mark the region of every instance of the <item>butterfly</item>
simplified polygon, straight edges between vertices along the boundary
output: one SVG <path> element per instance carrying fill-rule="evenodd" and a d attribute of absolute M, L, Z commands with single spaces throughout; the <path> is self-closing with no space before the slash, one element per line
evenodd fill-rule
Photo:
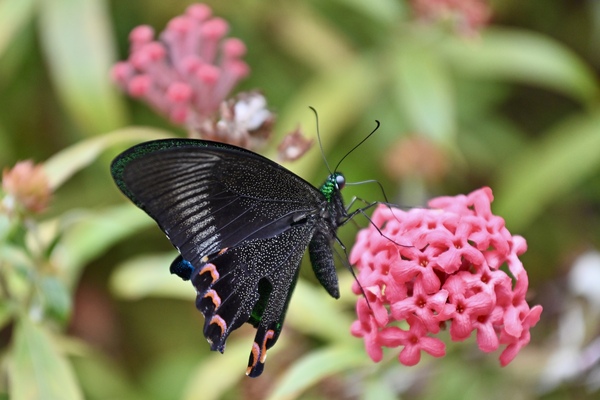
<path fill-rule="evenodd" d="M 349 219 L 340 191 L 345 186 L 345 177 L 339 172 L 332 172 L 319 189 L 275 162 L 248 150 L 223 143 L 191 139 L 165 139 L 139 144 L 118 155 L 111 164 L 112 176 L 120 190 L 136 205 L 152 217 L 180 254 L 170 266 L 170 271 L 185 280 L 190 280 L 197 293 L 196 306 L 205 318 L 203 332 L 212 350 L 224 351 L 227 338 L 231 332 L 247 322 L 257 328 L 246 372 L 249 377 L 257 377 L 262 373 L 268 349 L 276 343 L 281 332 L 285 315 L 299 272 L 301 260 L 307 248 L 314 273 L 321 284 L 332 297 L 339 298 L 338 280 L 335 268 L 332 248 L 337 229 Z"/>

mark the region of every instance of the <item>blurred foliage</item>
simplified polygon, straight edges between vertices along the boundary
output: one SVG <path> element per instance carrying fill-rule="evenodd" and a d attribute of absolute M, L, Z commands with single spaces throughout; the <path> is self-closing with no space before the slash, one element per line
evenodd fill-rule
<path fill-rule="evenodd" d="M 263 377 L 253 380 L 243 375 L 253 334 L 250 326 L 233 333 L 224 355 L 210 353 L 202 335 L 202 317 L 195 310 L 193 288 L 168 275 L 168 262 L 175 254 L 148 216 L 124 201 L 109 176 L 108 163 L 117 152 L 134 143 L 155 138 L 185 134 L 146 107 L 119 94 L 108 75 L 112 63 L 127 56 L 129 30 L 143 23 L 162 29 L 168 20 L 183 12 L 191 1 L 0 0 L 0 167 L 11 167 L 22 158 L 42 162 L 55 192 L 51 208 L 39 218 L 0 218 L 0 312 L 3 376 L 0 382 L 0 396 L 16 399 L 142 399 L 294 398 L 327 399 L 458 398 L 575 399 L 596 398 L 600 385 L 598 366 L 598 304 L 575 284 L 567 285 L 575 260 L 600 248 L 600 123 L 598 70 L 600 63 L 600 2 L 592 0 L 525 1 L 490 1 L 494 16 L 490 25 L 470 35 L 460 34 L 448 23 L 423 23 L 405 0 L 260 1 L 209 2 L 215 13 L 230 22 L 232 35 L 246 42 L 252 74 L 238 89 L 261 89 L 278 115 L 276 130 L 279 137 L 299 126 L 314 137 L 316 124 L 308 105 L 319 110 L 321 136 L 327 159 L 333 165 L 375 127 L 374 119 L 382 121 L 381 129 L 340 166 L 350 181 L 379 179 L 390 201 L 407 206 L 420 205 L 434 195 L 464 193 L 485 185 L 495 190 L 494 212 L 504 217 L 510 230 L 527 238 L 530 250 L 522 257 L 530 278 L 531 304 L 543 304 L 542 322 L 532 330 L 532 343 L 507 367 L 501 369 L 493 355 L 474 355 L 474 341 L 449 347 L 445 359 L 424 358 L 417 367 L 401 367 L 391 352 L 380 364 L 373 364 L 364 351 L 362 341 L 349 336 L 349 325 L 354 318 L 351 274 L 340 268 L 342 298 L 336 303 L 317 285 L 308 268 L 303 268 L 279 343 L 272 350 Z M 317 185 L 327 172 L 318 149 L 287 167 Z M 377 184 L 347 187 L 345 197 L 384 200 Z M 427 139 L 433 151 L 416 154 L 397 151 L 416 137 Z M 597 283 L 598 258 L 586 262 L 592 272 L 578 279 Z M 349 249 L 357 229 L 350 224 L 339 233 Z M 390 161 L 404 153 L 411 168 L 398 172 Z M 436 162 L 434 177 L 421 171 Z"/>

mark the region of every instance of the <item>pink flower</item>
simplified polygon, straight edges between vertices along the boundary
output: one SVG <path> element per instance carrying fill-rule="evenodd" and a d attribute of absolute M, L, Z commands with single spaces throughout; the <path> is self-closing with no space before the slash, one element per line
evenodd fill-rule
<path fill-rule="evenodd" d="M 427 336 L 428 330 L 419 318 L 410 315 L 407 320 L 410 327 L 408 331 L 403 330 L 395 326 L 384 328 L 379 334 L 378 338 L 381 346 L 392 347 L 405 346 L 399 355 L 399 361 L 403 364 L 409 366 L 416 365 L 420 360 L 421 355 L 420 352 L 424 351 L 436 357 L 441 357 L 445 355 L 445 346 L 443 342 L 438 339 Z"/>
<path fill-rule="evenodd" d="M 157 110 L 170 118 L 172 122 L 194 128 L 201 126 L 209 116 L 215 114 L 234 86 L 249 73 L 249 68 L 242 58 L 246 51 L 245 45 L 238 39 L 225 37 L 228 30 L 228 23 L 221 18 L 212 17 L 212 10 L 205 4 L 195 4 L 188 7 L 185 14 L 172 19 L 160 36 L 160 40 L 154 40 L 154 32 L 152 28 L 144 25 L 136 28 L 130 34 L 131 49 L 128 60 L 116 64 L 112 71 L 113 79 L 133 97 L 141 98 Z"/>
<path fill-rule="evenodd" d="M 154 30 L 146 25 L 136 27 L 130 34 L 130 53 L 127 60 L 117 63 L 112 70 L 113 80 L 132 97 L 142 99 L 174 123 L 186 127 L 189 136 L 227 143 L 253 150 L 259 150 L 271 136 L 275 119 L 274 115 L 267 107 L 266 98 L 258 91 L 242 92 L 233 97 L 228 97 L 234 86 L 249 73 L 249 67 L 242 59 L 246 52 L 246 47 L 240 39 L 226 38 L 228 23 L 220 18 L 213 17 L 210 7 L 204 4 L 195 4 L 188 7 L 184 15 L 173 18 L 155 41 Z M 298 129 L 286 135 L 278 149 L 281 158 L 285 161 L 299 159 L 310 147 L 312 142 L 304 137 Z"/>
<path fill-rule="evenodd" d="M 428 20 L 449 22 L 460 32 L 464 34 L 472 34 L 482 29 L 489 21 L 491 17 L 491 11 L 489 5 L 483 0 L 412 0 L 413 7 L 416 13 L 421 19 Z"/>
<path fill-rule="evenodd" d="M 540 305 L 530 308 L 525 299 L 528 285 L 527 274 L 518 256 L 526 251 L 526 242 L 522 237 L 511 235 L 504 225 L 504 220 L 491 212 L 492 191 L 488 188 L 483 188 L 466 196 L 442 197 L 429 201 L 430 209 L 413 209 L 408 212 L 383 205 L 378 207 L 372 217 L 374 225 L 360 231 L 349 260 L 358 268 L 358 275 L 352 291 L 359 296 L 364 292 L 368 299 L 360 297 L 357 306 L 358 319 L 352 326 L 352 335 L 364 338 L 368 354 L 377 362 L 383 357 L 382 348 L 404 346 L 398 358 L 404 365 L 415 365 L 420 359 L 422 349 L 437 358 L 445 355 L 445 346 L 439 339 L 432 337 L 449 324 L 451 341 L 466 340 L 475 330 L 478 345 L 483 352 L 495 351 L 502 345 L 507 345 L 499 358 L 503 366 L 509 363 L 530 340 L 529 330 L 538 322 L 542 309 Z M 398 321 L 407 321 L 408 331 L 398 327 Z"/>
<path fill-rule="evenodd" d="M 2 176 L 2 190 L 6 195 L 0 204 L 0 209 L 4 208 L 10 212 L 17 210 L 32 213 L 41 213 L 48 207 L 52 194 L 49 179 L 41 164 L 36 164 L 31 160 L 19 161 L 12 169 L 4 168 Z"/>

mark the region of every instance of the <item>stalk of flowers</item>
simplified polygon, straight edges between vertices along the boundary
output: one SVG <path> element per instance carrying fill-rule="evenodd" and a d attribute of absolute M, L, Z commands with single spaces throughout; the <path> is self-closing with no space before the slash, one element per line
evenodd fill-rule
<path fill-rule="evenodd" d="M 403 347 L 398 360 L 405 365 L 416 365 L 420 360 L 422 350 L 439 358 L 445 355 L 445 343 L 433 336 L 449 324 L 450 340 L 459 341 L 467 339 L 475 330 L 478 347 L 485 352 L 492 352 L 504 345 L 500 358 L 501 366 L 507 365 L 530 340 L 530 330 L 539 320 L 542 309 L 539 305 L 530 308 L 526 301 L 528 277 L 519 257 L 527 248 L 525 239 L 508 231 L 502 218 L 491 213 L 492 191 L 486 187 L 465 195 L 435 198 L 429 202 L 430 209 L 415 209 L 405 211 L 380 205 L 373 214 L 373 225 L 360 231 L 349 260 L 359 271 L 353 290 L 359 297 L 356 307 L 358 318 L 351 327 L 352 335 L 363 338 L 369 355 L 376 363 L 383 358 L 383 347 Z"/>
<path fill-rule="evenodd" d="M 229 27 L 225 20 L 212 16 L 212 9 L 205 4 L 193 4 L 187 8 L 185 14 L 171 19 L 157 41 L 154 37 L 154 30 L 148 25 L 137 26 L 130 34 L 130 53 L 128 59 L 117 63 L 112 70 L 112 78 L 126 93 L 147 103 L 157 111 L 170 119 L 172 123 L 185 127 L 190 136 L 227 143 L 254 150 L 261 148 L 271 136 L 275 115 L 268 109 L 265 97 L 257 90 L 241 93 L 232 98 L 228 97 L 235 85 L 249 74 L 250 69 L 243 59 L 247 48 L 240 39 L 226 37 Z M 289 161 L 299 158 L 310 148 L 312 141 L 305 138 L 298 131 L 289 133 L 278 150 L 281 161 Z"/>
<path fill-rule="evenodd" d="M 170 117 L 173 122 L 180 124 L 194 124 L 215 113 L 235 84 L 248 74 L 249 68 L 241 58 L 247 50 L 241 39 L 225 38 L 228 28 L 227 22 L 222 19 L 212 17 L 210 8 L 203 4 L 196 4 L 189 7 L 184 15 L 176 17 L 170 21 L 158 40 L 154 40 L 154 30 L 148 25 L 139 26 L 132 31 L 129 38 L 131 46 L 128 60 L 116 64 L 112 70 L 115 81 L 133 97 L 142 98 L 160 112 Z"/>

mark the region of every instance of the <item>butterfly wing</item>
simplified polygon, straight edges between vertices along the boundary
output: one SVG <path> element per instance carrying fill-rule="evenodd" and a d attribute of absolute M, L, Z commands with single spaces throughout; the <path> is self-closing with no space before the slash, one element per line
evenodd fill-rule
<path fill-rule="evenodd" d="M 326 200 L 320 192 L 307 182 L 275 163 L 254 153 L 232 146 L 206 141 L 179 139 L 170 139 L 144 143 L 127 150 L 116 158 L 111 168 L 116 183 L 126 196 L 155 219 L 182 256 L 172 266 L 171 270 L 184 278 L 190 278 L 198 293 L 196 304 L 205 317 L 204 333 L 213 350 L 223 351 L 229 333 L 247 321 L 258 328 L 247 369 L 250 376 L 258 376 L 262 370 L 267 349 L 274 345 L 280 332 L 289 299 L 296 281 L 301 258 L 314 233 L 323 222 L 320 214 Z"/>
<path fill-rule="evenodd" d="M 117 157 L 112 166 L 113 177 L 124 194 L 156 220 L 161 228 L 186 259 L 194 265 L 204 256 L 252 239 L 274 237 L 317 212 L 324 200 L 319 192 L 307 182 L 275 163 L 254 153 L 232 146 L 207 141 L 178 139 L 170 139 L 143 143 L 128 150 Z"/>
<path fill-rule="evenodd" d="M 230 332 L 246 322 L 252 323 L 257 329 L 248 366 L 247 374 L 254 377 L 262 372 L 267 350 L 274 345 L 280 334 L 287 307 L 298 276 L 299 265 L 311 234 L 311 227 L 305 224 L 293 227 L 274 238 L 253 240 L 209 258 L 207 263 L 194 271 L 191 279 L 198 292 L 196 303 L 197 307 L 205 316 L 204 334 L 211 344 L 213 350 L 223 351 L 226 339 Z"/>

